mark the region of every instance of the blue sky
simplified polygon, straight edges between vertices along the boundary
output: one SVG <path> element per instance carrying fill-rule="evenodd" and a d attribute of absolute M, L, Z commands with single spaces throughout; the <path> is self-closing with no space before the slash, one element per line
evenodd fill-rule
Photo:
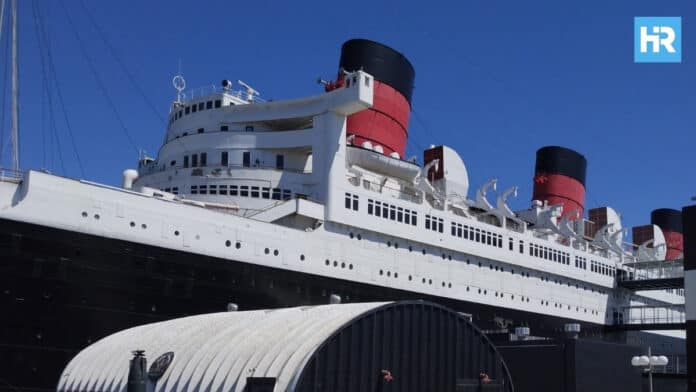
<path fill-rule="evenodd" d="M 625 226 L 648 223 L 650 210 L 661 207 L 682 208 L 696 193 L 696 65 L 696 5 L 691 1 L 560 1 L 343 2 L 341 8 L 325 2 L 217 1 L 64 1 L 66 12 L 57 1 L 21 0 L 20 5 L 21 167 L 42 168 L 73 177 L 82 177 L 58 98 L 61 93 L 86 179 L 118 185 L 122 170 L 136 165 L 138 147 L 154 156 L 162 139 L 165 125 L 162 120 L 176 94 L 170 83 L 180 64 L 189 87 L 218 84 L 221 79 L 242 79 L 261 91 L 264 98 L 282 99 L 318 93 L 317 76 L 334 77 L 342 41 L 357 37 L 380 41 L 405 54 L 415 66 L 416 76 L 408 153 L 422 157 L 421 148 L 444 142 L 459 151 L 469 170 L 470 195 L 488 179 L 497 178 L 501 188 L 519 185 L 519 197 L 510 203 L 517 210 L 530 205 L 535 150 L 544 145 L 562 145 L 579 151 L 588 158 L 586 207 L 610 205 L 623 215 Z M 633 16 L 682 16 L 682 64 L 633 64 Z M 51 93 L 56 127 L 52 131 L 35 25 L 34 6 L 38 7 L 51 48 L 59 89 L 52 83 Z M 8 110 L 3 128 L 2 166 L 8 167 Z M 91 61 L 118 112 L 118 118 L 89 68 Z M 90 60 L 84 58 L 72 27 L 77 30 Z M 3 41 L 0 68 L 4 76 L 6 54 Z M 134 143 L 130 143 L 119 123 L 119 116 Z M 91 23 L 85 8 L 100 27 L 98 32 Z M 104 45 L 99 32 L 105 35 L 113 51 Z M 118 62 L 124 63 L 131 76 L 127 76 Z"/>

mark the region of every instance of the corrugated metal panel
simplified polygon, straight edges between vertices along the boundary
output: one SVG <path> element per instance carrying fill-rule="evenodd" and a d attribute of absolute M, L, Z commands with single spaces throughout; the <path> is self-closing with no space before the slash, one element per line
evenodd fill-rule
<path fill-rule="evenodd" d="M 384 303 L 362 303 L 356 304 L 331 305 L 262 311 L 216 313 L 189 317 L 132 328 L 104 338 L 82 351 L 68 364 L 59 381 L 58 391 L 81 391 L 88 390 L 111 391 L 126 391 L 128 368 L 132 350 L 144 349 L 150 362 L 159 356 L 170 351 L 174 352 L 174 360 L 156 385 L 155 391 L 214 390 L 243 391 L 247 377 L 273 377 L 277 379 L 276 390 L 285 390 L 302 363 L 332 334 L 343 325 L 359 315 L 386 304 Z"/>

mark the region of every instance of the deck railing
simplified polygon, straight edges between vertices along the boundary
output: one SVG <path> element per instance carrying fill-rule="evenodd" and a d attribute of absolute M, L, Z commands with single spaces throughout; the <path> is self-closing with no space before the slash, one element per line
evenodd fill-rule
<path fill-rule="evenodd" d="M 18 183 L 22 181 L 24 177 L 24 173 L 20 171 L 17 171 L 8 169 L 0 168 L 0 182 L 9 182 Z"/>

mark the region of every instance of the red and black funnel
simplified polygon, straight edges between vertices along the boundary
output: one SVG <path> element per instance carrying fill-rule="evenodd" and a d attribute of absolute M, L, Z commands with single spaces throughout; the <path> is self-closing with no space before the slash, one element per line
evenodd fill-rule
<path fill-rule="evenodd" d="M 584 215 L 585 183 L 587 162 L 584 156 L 573 150 L 557 146 L 547 146 L 538 150 L 536 154 L 536 160 L 534 181 L 533 200 L 546 201 L 550 204 L 563 204 L 562 216 L 577 210 L 579 210 L 581 219 Z"/>
<path fill-rule="evenodd" d="M 662 208 L 651 211 L 651 223 L 658 226 L 662 230 L 665 237 L 667 247 L 666 260 L 673 260 L 683 253 L 684 241 L 683 243 L 682 216 L 681 211 L 667 208 Z"/>
<path fill-rule="evenodd" d="M 351 72 L 362 70 L 374 76 L 374 96 L 372 108 L 348 116 L 347 123 L 347 135 L 355 135 L 354 144 L 360 145 L 367 140 L 374 146 L 382 145 L 385 155 L 395 151 L 404 156 L 408 132 L 408 127 L 415 74 L 413 66 L 402 54 L 389 47 L 373 41 L 362 39 L 352 39 L 344 43 L 342 47 L 339 69 L 338 82 L 342 83 L 343 71 Z"/>

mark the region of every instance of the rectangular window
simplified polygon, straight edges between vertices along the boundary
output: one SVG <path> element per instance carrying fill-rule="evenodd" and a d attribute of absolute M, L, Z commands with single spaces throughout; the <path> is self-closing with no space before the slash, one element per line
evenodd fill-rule
<path fill-rule="evenodd" d="M 430 228 L 430 216 L 428 215 L 426 215 L 425 222 L 425 228 L 429 230 Z"/>
<path fill-rule="evenodd" d="M 192 187 L 191 185 L 190 192 L 192 194 L 198 194 L 198 186 L 193 185 Z"/>
<path fill-rule="evenodd" d="M 346 209 L 350 209 L 351 207 L 351 194 L 349 193 L 345 193 L 344 206 Z"/>
<path fill-rule="evenodd" d="M 244 197 L 248 197 L 249 195 L 249 186 L 240 186 L 240 196 Z"/>
<path fill-rule="evenodd" d="M 281 190 L 278 188 L 273 188 L 272 193 L 272 199 L 275 200 L 280 200 L 281 198 Z"/>
<path fill-rule="evenodd" d="M 219 194 L 222 195 L 226 195 L 229 193 L 227 192 L 228 186 L 226 185 L 219 185 Z"/>
<path fill-rule="evenodd" d="M 380 201 L 376 201 L 375 204 L 375 214 L 373 215 L 380 217 L 381 215 L 381 203 Z"/>
<path fill-rule="evenodd" d="M 198 128 L 197 131 L 198 134 L 200 134 L 204 133 L 204 128 Z"/>
<path fill-rule="evenodd" d="M 218 194 L 217 193 L 217 185 L 210 185 L 209 188 L 209 194 L 214 195 Z"/>
<path fill-rule="evenodd" d="M 373 200 L 369 199 L 368 200 L 368 213 L 369 215 L 373 215 L 373 212 L 374 204 Z"/>
<path fill-rule="evenodd" d="M 206 104 L 206 109 L 212 109 L 213 107 L 213 101 L 207 101 Z"/>
<path fill-rule="evenodd" d="M 519 241 L 519 253 L 522 254 L 524 253 L 524 243 L 523 241 Z"/>
<path fill-rule="evenodd" d="M 262 198 L 265 199 L 270 199 L 270 188 L 266 187 L 263 187 L 262 190 Z"/>
<path fill-rule="evenodd" d="M 178 114 L 178 118 L 181 118 L 183 114 L 183 111 L 181 110 L 179 110 Z"/>
<path fill-rule="evenodd" d="M 451 234 L 452 236 L 456 236 L 456 227 L 455 223 L 451 223 Z"/>
<path fill-rule="evenodd" d="M 204 102 L 200 102 L 198 105 L 198 109 L 199 111 L 203 111 L 204 109 L 205 102 L 204 104 Z"/>
<path fill-rule="evenodd" d="M 186 116 L 187 115 L 190 113 L 190 106 L 186 106 L 184 111 Z"/>
<path fill-rule="evenodd" d="M 418 225 L 417 224 L 417 213 L 414 211 L 412 214 L 411 224 L 414 226 Z"/>
<path fill-rule="evenodd" d="M 291 190 L 285 189 L 283 191 L 283 200 L 290 200 L 292 198 L 292 194 Z M 357 204 L 356 205 L 357 207 Z"/>
<path fill-rule="evenodd" d="M 221 100 L 215 100 L 215 108 L 220 108 L 221 106 Z"/>
<path fill-rule="evenodd" d="M 492 233 L 488 232 L 486 234 L 486 244 L 488 245 L 492 245 L 492 241 L 491 234 Z"/>
<path fill-rule="evenodd" d="M 462 225 L 458 225 L 457 230 L 457 236 L 460 238 L 464 237 L 463 236 L 463 229 Z"/>
<path fill-rule="evenodd" d="M 199 188 L 199 194 L 207 194 L 207 186 L 205 185 L 200 185 Z"/>
<path fill-rule="evenodd" d="M 399 222 L 403 222 L 403 208 L 399 207 L 397 210 L 397 221 Z"/>
<path fill-rule="evenodd" d="M 238 186 L 236 185 L 230 185 L 230 196 L 238 196 Z"/>
<path fill-rule="evenodd" d="M 250 167 L 250 160 L 251 162 L 250 156 L 250 152 L 246 151 L 248 152 L 243 152 L 243 161 L 242 166 L 245 167 Z"/>
<path fill-rule="evenodd" d="M 184 156 L 183 166 L 184 168 L 188 168 L 189 166 L 189 156 L 187 155 Z"/>
<path fill-rule="evenodd" d="M 355 211 L 358 211 L 359 207 L 358 195 L 353 195 L 352 205 L 352 209 Z"/>
<path fill-rule="evenodd" d="M 178 191 L 178 187 L 173 187 L 172 189 L 172 193 L 176 195 L 178 195 L 179 189 Z"/>
<path fill-rule="evenodd" d="M 191 107 L 191 111 L 192 113 L 196 113 L 197 111 L 197 105 L 195 104 L 194 103 Z"/>
<path fill-rule="evenodd" d="M 229 162 L 228 152 L 221 152 L 221 165 L 223 166 L 227 166 Z"/>
<path fill-rule="evenodd" d="M 390 220 L 396 220 L 396 211 L 395 206 L 391 205 L 390 208 Z"/>
<path fill-rule="evenodd" d="M 205 152 L 200 154 L 200 165 L 201 167 L 205 167 L 207 164 L 207 152 L 206 154 Z"/>
<path fill-rule="evenodd" d="M 245 131 L 248 132 L 253 132 L 254 130 L 254 126 L 245 126 Z"/>
<path fill-rule="evenodd" d="M 191 157 L 192 161 L 191 166 L 193 167 L 197 167 L 198 165 L 198 155 L 196 154 L 192 154 Z"/>
<path fill-rule="evenodd" d="M 257 186 L 252 186 L 251 189 L 251 197 L 255 198 L 259 198 L 260 197 L 260 193 L 259 189 L 261 189 Z"/>
<path fill-rule="evenodd" d="M 481 242 L 480 231 L 479 229 L 475 229 L 475 241 L 477 242 Z"/>
<path fill-rule="evenodd" d="M 382 217 L 386 219 L 388 219 L 389 213 L 389 208 L 387 204 L 385 203 L 383 204 L 382 213 Z"/>
<path fill-rule="evenodd" d="M 276 155 L 276 169 L 282 170 L 283 168 L 284 170 L 284 155 L 280 154 Z"/>
<path fill-rule="evenodd" d="M 444 231 L 444 223 L 443 219 L 439 219 L 438 224 L 438 231 L 441 233 L 445 232 Z"/>
<path fill-rule="evenodd" d="M 223 125 L 220 127 L 220 131 L 229 131 L 229 126 L 227 125 Z"/>
<path fill-rule="evenodd" d="M 407 209 L 405 209 L 404 218 L 404 223 L 409 224 L 410 224 L 410 221 L 411 211 Z"/>

